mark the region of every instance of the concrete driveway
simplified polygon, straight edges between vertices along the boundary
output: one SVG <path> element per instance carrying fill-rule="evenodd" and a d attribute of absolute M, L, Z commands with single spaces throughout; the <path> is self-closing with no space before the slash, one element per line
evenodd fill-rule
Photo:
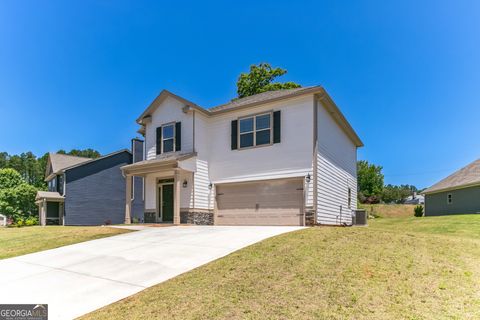
<path fill-rule="evenodd" d="M 182 226 L 178 227 L 148 228 L 143 230 L 102 239 L 90 241 L 4 260 L 0 260 L 0 303 L 49 304 L 49 319 L 71 319 L 87 313 L 131 295 L 242 248 L 267 238 L 287 232 L 301 229 L 301 227 L 257 227 Z"/>

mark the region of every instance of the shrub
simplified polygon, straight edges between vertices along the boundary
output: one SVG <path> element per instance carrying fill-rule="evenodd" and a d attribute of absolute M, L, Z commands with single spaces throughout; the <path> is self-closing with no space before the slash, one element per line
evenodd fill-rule
<path fill-rule="evenodd" d="M 31 216 L 26 219 L 25 220 L 25 226 L 29 226 L 38 225 L 39 223 L 38 218 L 34 216 Z"/>
<path fill-rule="evenodd" d="M 135 217 L 133 217 L 132 221 L 135 225 L 136 224 L 140 222 L 139 218 Z"/>
<path fill-rule="evenodd" d="M 112 223 L 113 222 L 109 219 L 104 221 L 104 225 L 111 225 Z"/>
<path fill-rule="evenodd" d="M 23 218 L 19 218 L 15 221 L 14 226 L 19 227 L 23 227 L 21 226 L 25 225 L 25 220 Z"/>
<path fill-rule="evenodd" d="M 423 206 L 419 205 L 417 205 L 414 209 L 414 216 L 417 217 L 422 217 L 424 213 L 424 209 Z"/>

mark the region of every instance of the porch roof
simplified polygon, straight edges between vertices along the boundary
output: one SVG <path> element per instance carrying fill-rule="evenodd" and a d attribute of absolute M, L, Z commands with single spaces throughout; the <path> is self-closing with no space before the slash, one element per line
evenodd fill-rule
<path fill-rule="evenodd" d="M 64 201 L 65 197 L 61 195 L 57 192 L 41 191 L 37 191 L 36 197 L 35 200 L 37 201 L 45 199 L 45 200 L 58 201 Z"/>
<path fill-rule="evenodd" d="M 158 171 L 158 170 L 171 169 L 179 168 L 179 162 L 189 159 L 196 156 L 198 154 L 195 152 L 190 152 L 192 153 L 174 154 L 164 156 L 158 159 L 146 160 L 127 165 L 121 167 L 122 173 L 129 175 L 139 175 L 139 176 Z"/>

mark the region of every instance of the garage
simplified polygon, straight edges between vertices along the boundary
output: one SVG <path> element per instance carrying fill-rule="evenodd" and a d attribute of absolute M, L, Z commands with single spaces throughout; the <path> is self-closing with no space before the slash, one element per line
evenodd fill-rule
<path fill-rule="evenodd" d="M 224 184 L 216 185 L 217 197 L 217 206 L 216 225 L 257 225 L 296 226 L 303 225 L 303 180 L 298 180 L 284 179 L 282 180 L 275 180 L 255 182 Z"/>

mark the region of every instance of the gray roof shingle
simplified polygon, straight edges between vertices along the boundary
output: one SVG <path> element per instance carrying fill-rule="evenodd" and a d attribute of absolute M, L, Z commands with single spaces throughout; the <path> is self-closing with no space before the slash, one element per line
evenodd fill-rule
<path fill-rule="evenodd" d="M 457 188 L 471 185 L 480 184 L 480 159 L 479 159 L 459 170 L 425 190 L 424 193 L 431 193 L 443 190 L 449 189 L 453 189 Z"/>
<path fill-rule="evenodd" d="M 56 173 L 64 169 L 84 162 L 90 161 L 93 159 L 89 158 L 73 156 L 55 153 L 50 153 L 49 155 L 51 166 L 52 164 L 52 173 Z"/>
<path fill-rule="evenodd" d="M 284 97 L 296 94 L 301 94 L 310 91 L 315 88 L 321 88 L 321 86 L 308 86 L 310 87 L 305 87 L 272 91 L 265 92 L 242 98 L 238 99 L 234 99 L 227 103 L 218 106 L 212 107 L 207 110 L 210 112 L 214 112 L 226 110 L 243 106 L 251 104 L 255 104 L 261 102 Z"/>

